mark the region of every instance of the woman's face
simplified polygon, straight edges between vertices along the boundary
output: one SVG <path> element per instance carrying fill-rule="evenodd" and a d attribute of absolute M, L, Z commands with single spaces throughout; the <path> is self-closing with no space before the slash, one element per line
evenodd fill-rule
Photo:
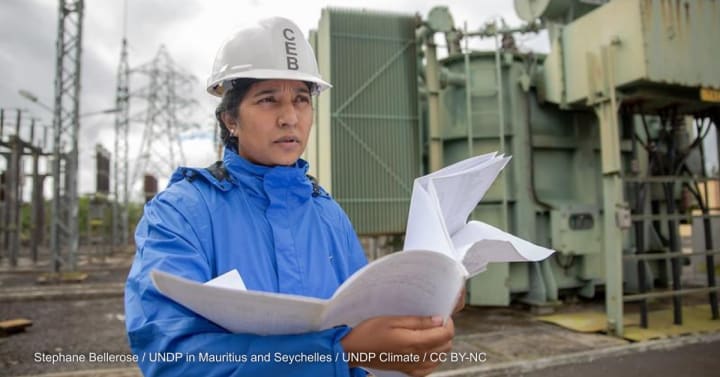
<path fill-rule="evenodd" d="M 252 85 L 238 107 L 238 113 L 234 119 L 227 114 L 223 114 L 223 120 L 227 126 L 238 138 L 238 151 L 239 155 L 254 163 L 269 166 L 294 164 L 304 152 L 312 125 L 313 113 L 310 91 L 304 82 L 292 80 L 263 80 Z"/>

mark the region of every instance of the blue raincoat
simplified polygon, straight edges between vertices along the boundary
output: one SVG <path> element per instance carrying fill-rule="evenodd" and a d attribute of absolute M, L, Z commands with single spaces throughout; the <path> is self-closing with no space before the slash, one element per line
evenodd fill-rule
<path fill-rule="evenodd" d="M 342 355 L 341 338 L 351 330 L 346 326 L 301 335 L 263 336 L 231 333 L 160 294 L 151 282 L 150 271 L 157 269 L 202 282 L 237 268 L 249 290 L 286 293 L 328 299 L 340 284 L 367 262 L 359 241 L 346 214 L 326 192 L 312 184 L 306 175 L 308 163 L 301 159 L 293 167 L 268 167 L 252 164 L 230 149 L 226 149 L 223 158 L 228 177 L 219 181 L 208 170 L 181 168 L 174 173 L 167 188 L 146 205 L 136 232 L 137 252 L 127 281 L 125 295 L 126 325 L 132 350 L 140 358 L 139 365 L 145 375 L 202 376 L 346 376 L 366 375 L 362 370 L 350 367 L 337 354 Z M 276 355 L 316 354 L 331 355 L 333 360 L 323 362 L 287 363 L 276 359 Z M 158 361 L 158 353 L 179 352 L 184 356 L 180 361 Z M 251 355 L 265 355 L 270 352 L 271 362 L 250 362 Z M 221 362 L 199 362 L 201 354 L 220 358 Z M 187 355 L 195 355 L 196 362 L 187 362 Z"/>

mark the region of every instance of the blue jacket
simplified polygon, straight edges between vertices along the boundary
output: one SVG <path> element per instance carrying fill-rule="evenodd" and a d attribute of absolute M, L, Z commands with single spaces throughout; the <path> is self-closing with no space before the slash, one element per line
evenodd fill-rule
<path fill-rule="evenodd" d="M 365 375 L 360 369 L 350 369 L 342 359 L 340 340 L 351 330 L 346 326 L 301 335 L 261 336 L 250 334 L 232 334 L 160 294 L 151 283 L 150 271 L 157 269 L 202 282 L 237 268 L 248 289 L 329 298 L 340 284 L 367 262 L 357 237 L 347 216 L 335 201 L 322 189 L 315 189 L 306 175 L 308 164 L 301 159 L 292 167 L 267 167 L 255 165 L 242 158 L 233 150 L 225 149 L 224 162 L 229 178 L 218 180 L 205 169 L 180 168 L 173 175 L 167 188 L 146 205 L 136 232 L 137 252 L 127 281 L 125 295 L 126 325 L 132 350 L 140 358 L 139 365 L 145 375 L 226 376 L 336 376 Z M 332 355 L 332 361 L 326 362 L 291 364 L 275 360 L 276 355 L 316 354 Z M 180 361 L 157 361 L 158 353 L 179 352 L 184 356 Z M 218 357 L 226 357 L 228 362 L 199 362 L 199 356 L 206 353 Z M 251 355 L 265 355 L 270 352 L 271 362 L 250 362 Z M 188 355 L 197 357 L 195 362 L 188 362 Z"/>

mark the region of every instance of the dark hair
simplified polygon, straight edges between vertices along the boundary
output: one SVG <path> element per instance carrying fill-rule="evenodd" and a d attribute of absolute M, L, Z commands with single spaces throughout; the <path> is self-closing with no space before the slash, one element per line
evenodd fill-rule
<path fill-rule="evenodd" d="M 218 122 L 218 126 L 220 127 L 220 137 L 226 147 L 233 147 L 236 151 L 238 148 L 238 141 L 237 136 L 232 135 L 222 120 L 222 114 L 228 112 L 232 118 L 238 117 L 238 108 L 251 86 L 261 80 L 253 79 L 238 79 L 232 81 L 231 87 L 224 92 L 222 99 L 215 111 L 215 116 Z"/>
<path fill-rule="evenodd" d="M 237 79 L 232 81 L 229 88 L 224 93 L 220 103 L 215 110 L 215 116 L 218 122 L 220 129 L 220 137 L 226 147 L 231 147 L 238 151 L 238 141 L 237 136 L 232 135 L 222 120 L 222 114 L 228 112 L 232 118 L 238 117 L 238 109 L 240 104 L 252 85 L 263 80 L 257 79 L 243 78 L 245 79 Z M 310 82 L 305 82 L 310 92 L 315 94 L 316 90 L 316 84 Z"/>

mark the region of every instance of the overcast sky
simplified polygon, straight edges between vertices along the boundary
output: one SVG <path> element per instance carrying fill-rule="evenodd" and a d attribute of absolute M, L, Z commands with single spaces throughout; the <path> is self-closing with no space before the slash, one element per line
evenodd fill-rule
<path fill-rule="evenodd" d="M 217 99 L 206 94 L 204 85 L 219 45 L 233 30 L 265 17 L 282 16 L 292 19 L 306 32 L 317 27 L 322 9 L 329 6 L 420 14 L 425 18 L 433 5 L 448 5 L 458 28 L 466 21 L 470 30 L 477 29 L 492 17 L 501 16 L 511 25 L 521 24 L 515 14 L 511 0 L 414 0 L 273 1 L 241 0 L 128 0 L 127 36 L 130 48 L 129 59 L 131 68 L 151 60 L 163 43 L 175 61 L 198 79 L 190 95 L 200 103 L 191 122 L 201 123 L 210 136 L 213 129 L 210 121 Z M 27 109 L 44 124 L 51 124 L 51 113 L 17 95 L 20 89 L 29 90 L 48 106 L 52 104 L 58 9 L 58 0 L 1 0 L 0 7 L 0 107 L 8 109 L 21 107 Z M 81 114 L 114 107 L 116 76 L 123 31 L 123 0 L 85 0 L 84 38 L 83 42 Z M 94 191 L 94 145 L 99 142 L 112 152 L 114 136 L 114 114 L 82 117 L 80 135 L 80 192 L 85 193 Z M 212 143 L 208 136 L 184 142 L 188 165 L 203 166 L 215 160 Z M 132 166 L 139 149 L 143 124 L 132 123 L 130 155 Z M 546 35 L 522 39 L 520 44 L 536 50 L 547 51 Z M 493 45 L 488 40 L 485 44 L 475 41 L 471 45 L 477 48 Z M 132 113 L 141 111 L 133 102 Z M 136 90 L 139 83 L 131 81 Z M 166 180 L 161 179 L 161 188 Z"/>
<path fill-rule="evenodd" d="M 262 18 L 274 16 L 283 16 L 294 20 L 304 32 L 317 27 L 322 9 L 328 6 L 400 12 L 425 16 L 439 2 L 426 0 L 360 0 L 329 1 L 189 0 L 128 0 L 127 38 L 130 46 L 129 59 L 131 68 L 152 60 L 160 46 L 164 43 L 175 62 L 197 77 L 195 89 L 189 96 L 196 98 L 200 104 L 192 121 L 202 124 L 209 135 L 212 130 L 210 119 L 217 100 L 205 93 L 204 83 L 210 71 L 215 54 L 222 40 L 234 30 Z M 49 112 L 19 96 L 18 90 L 23 89 L 32 93 L 45 103 L 52 106 L 58 11 L 58 0 L 3 0 L 0 4 L 0 73 L 0 108 L 25 108 L 43 124 L 50 125 L 52 117 Z M 123 0 L 85 0 L 83 36 L 81 114 L 114 107 L 116 76 L 123 31 Z M 80 135 L 80 192 L 85 193 L 94 191 L 94 145 L 99 142 L 112 152 L 114 136 L 114 114 L 82 117 Z M 502 16 L 511 24 L 520 24 L 513 10 L 512 0 L 455 0 L 441 2 L 449 8 L 460 28 L 466 20 L 470 29 L 477 29 L 491 17 Z M 215 160 L 210 136 L 184 142 L 188 165 L 206 165 Z M 142 124 L 133 123 L 130 153 L 131 167 L 138 152 L 141 138 Z M 547 43 L 541 37 L 530 43 L 542 46 Z M 132 114 L 140 110 L 133 102 Z"/>

